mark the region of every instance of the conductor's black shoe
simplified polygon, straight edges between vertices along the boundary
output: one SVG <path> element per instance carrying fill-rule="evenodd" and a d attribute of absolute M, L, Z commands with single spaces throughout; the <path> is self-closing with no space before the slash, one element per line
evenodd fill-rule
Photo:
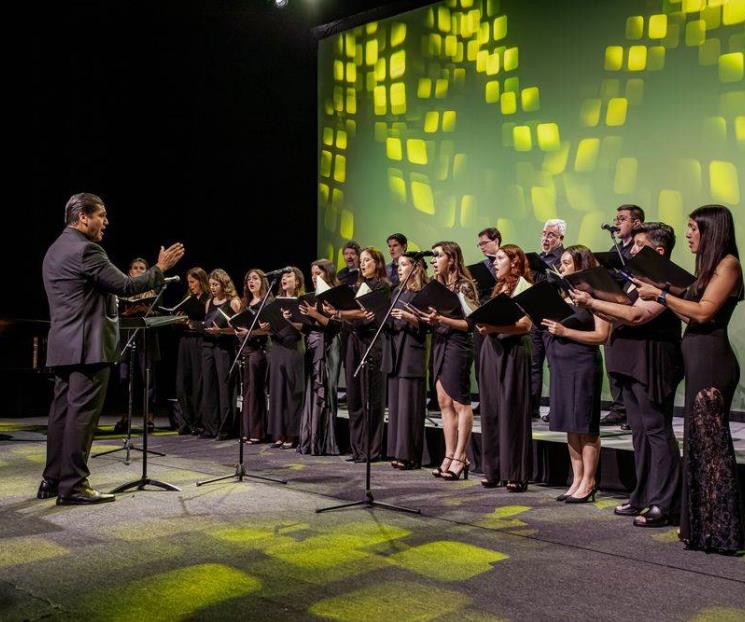
<path fill-rule="evenodd" d="M 58 495 L 58 482 L 51 481 L 43 479 L 40 484 L 36 495 L 37 499 L 47 499 L 55 497 Z"/>
<path fill-rule="evenodd" d="M 91 488 L 85 488 L 80 491 L 67 496 L 58 495 L 56 502 L 57 505 L 81 505 L 94 504 L 108 502 L 113 502 L 115 499 L 115 495 L 107 493 L 103 493 Z"/>
<path fill-rule="evenodd" d="M 630 503 L 626 503 L 618 506 L 614 509 L 614 514 L 624 516 L 636 516 L 640 514 L 643 508 L 636 507 Z"/>
<path fill-rule="evenodd" d="M 612 410 L 606 415 L 600 419 L 600 425 L 608 426 L 613 425 L 619 425 L 626 422 L 626 415 L 613 410 Z"/>

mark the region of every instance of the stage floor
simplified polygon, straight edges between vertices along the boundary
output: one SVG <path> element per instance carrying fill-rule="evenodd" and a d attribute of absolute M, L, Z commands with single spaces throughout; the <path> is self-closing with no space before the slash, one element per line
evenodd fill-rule
<path fill-rule="evenodd" d="M 213 441 L 161 432 L 152 437 L 152 446 L 168 455 L 149 459 L 149 476 L 181 486 L 181 492 L 149 490 L 120 494 L 116 502 L 97 507 L 61 507 L 33 498 L 44 461 L 43 420 L 0 420 L 0 433 L 26 428 L 16 436 L 28 442 L 0 442 L 0 620 L 71 619 L 131 620 L 216 619 L 384 621 L 588 620 L 597 619 L 627 621 L 634 618 L 717 620 L 745 620 L 745 559 L 685 551 L 672 528 L 646 531 L 611 513 L 619 498 L 602 494 L 593 504 L 569 506 L 553 501 L 560 489 L 534 485 L 523 495 L 483 489 L 476 480 L 443 483 L 424 470 L 397 472 L 384 462 L 372 465 L 373 492 L 378 500 L 421 509 L 421 516 L 378 510 L 345 510 L 317 515 L 318 508 L 362 497 L 365 468 L 338 457 L 310 457 L 264 445 L 245 447 L 248 471 L 288 479 L 288 485 L 250 481 L 194 486 L 197 480 L 232 472 L 237 456 L 237 441 Z M 141 456 L 126 467 L 120 453 L 92 460 L 92 483 L 104 491 L 140 476 Z M 118 436 L 96 439 L 94 452 L 119 446 Z M 612 429 L 602 442 L 631 442 Z M 536 424 L 536 433 L 547 434 L 544 424 Z M 104 418 L 103 428 L 113 425 L 114 418 Z"/>

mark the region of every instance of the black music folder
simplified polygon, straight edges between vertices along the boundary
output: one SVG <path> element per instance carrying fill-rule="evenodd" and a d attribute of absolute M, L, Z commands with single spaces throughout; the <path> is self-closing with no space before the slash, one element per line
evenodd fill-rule
<path fill-rule="evenodd" d="M 359 308 L 355 300 L 355 292 L 349 285 L 339 285 L 316 295 L 316 299 L 322 302 L 326 302 L 338 310 L 354 310 Z"/>
<path fill-rule="evenodd" d="M 225 326 L 219 326 L 222 328 L 229 326 L 236 328 L 249 328 L 256 313 L 251 308 L 246 308 L 231 316 L 230 316 L 221 309 L 219 311 L 220 319 L 225 319 L 226 323 Z"/>
<path fill-rule="evenodd" d="M 623 304 L 631 304 L 631 301 L 627 295 L 606 268 L 602 266 L 599 266 L 594 268 L 565 275 L 564 278 L 571 284 L 574 289 L 588 293 L 593 297 L 599 300 Z"/>
<path fill-rule="evenodd" d="M 314 319 L 307 315 L 303 315 L 300 311 L 300 305 L 304 303 L 303 297 L 298 298 L 290 297 L 276 297 L 275 300 L 279 305 L 282 310 L 288 310 L 291 315 L 290 321 L 292 322 L 310 325 L 315 323 Z"/>
<path fill-rule="evenodd" d="M 645 246 L 628 262 L 626 266 L 633 276 L 644 282 L 659 288 L 669 290 L 673 295 L 680 296 L 696 280 L 695 276 L 655 251 L 649 247 Z"/>
<path fill-rule="evenodd" d="M 546 262 L 538 253 L 534 252 L 527 252 L 526 256 L 530 268 L 532 272 L 543 272 L 548 270 L 552 270 L 554 267 L 553 265 Z"/>
<path fill-rule="evenodd" d="M 356 301 L 360 308 L 366 311 L 370 311 L 374 313 L 377 321 L 381 321 L 385 315 L 389 307 L 391 298 L 388 288 L 380 288 L 371 291 L 356 298 Z"/>
<path fill-rule="evenodd" d="M 281 297 L 279 301 L 276 299 L 266 305 L 259 315 L 259 321 L 263 322 L 267 322 L 270 326 L 272 332 L 277 333 L 281 332 L 289 327 L 295 328 L 289 321 L 285 319 L 282 312 L 281 301 Z"/>
<path fill-rule="evenodd" d="M 496 280 L 492 273 L 483 261 L 478 263 L 467 266 L 468 269 L 476 282 L 479 292 L 484 293 L 490 292 L 496 284 Z"/>
<path fill-rule="evenodd" d="M 482 305 L 470 314 L 469 321 L 474 324 L 487 324 L 497 326 L 512 325 L 526 314 L 516 303 L 514 299 L 503 293 L 502 293 Z"/>
<path fill-rule="evenodd" d="M 414 297 L 410 302 L 411 306 L 425 313 L 430 313 L 430 307 L 436 309 L 438 313 L 452 319 L 463 319 L 464 315 L 460 299 L 457 294 L 453 292 L 437 280 L 433 279 L 422 288 Z"/>
<path fill-rule="evenodd" d="M 609 252 L 592 252 L 593 256 L 595 257 L 599 264 L 609 270 L 622 269 L 625 265 L 617 251 L 614 250 Z"/>
<path fill-rule="evenodd" d="M 575 313 L 570 306 L 562 297 L 553 285 L 546 281 L 541 281 L 513 298 L 514 302 L 526 313 L 537 327 L 545 319 L 561 322 Z"/>

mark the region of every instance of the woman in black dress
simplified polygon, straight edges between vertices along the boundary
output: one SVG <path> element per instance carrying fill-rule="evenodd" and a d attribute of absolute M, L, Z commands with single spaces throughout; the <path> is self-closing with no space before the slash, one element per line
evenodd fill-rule
<path fill-rule="evenodd" d="M 513 324 L 498 326 L 477 323 L 476 328 L 485 337 L 480 354 L 481 403 L 482 454 L 484 478 L 481 483 L 485 487 L 496 487 L 505 481 L 508 492 L 525 492 L 532 469 L 531 400 L 530 367 L 531 362 L 529 334 L 532 323 L 526 315 Z M 525 253 L 515 245 L 509 244 L 500 247 L 495 258 L 496 284 L 491 297 L 503 294 L 514 296 L 529 286 L 531 274 Z"/>
<path fill-rule="evenodd" d="M 337 409 L 337 386 L 341 363 L 340 348 L 340 324 L 322 311 L 315 305 L 302 303 L 299 312 L 315 320 L 307 331 L 306 378 L 304 408 L 301 416 L 299 441 L 297 449 L 299 453 L 315 455 L 339 455 L 335 432 Z M 311 264 L 311 275 L 314 288 L 317 288 L 319 278 L 332 288 L 338 284 L 334 263 L 326 259 L 318 259 Z"/>
<path fill-rule="evenodd" d="M 413 271 L 399 299 L 399 304 L 392 310 L 384 345 L 383 369 L 387 376 L 389 418 L 388 422 L 387 453 L 392 459 L 392 467 L 404 470 L 420 468 L 421 463 L 426 406 L 427 336 L 426 326 L 419 317 L 404 308 L 403 303 L 410 302 L 427 282 L 426 267 L 422 259 L 415 260 L 406 253 L 399 257 L 397 266 L 399 282 L 403 283 L 409 274 Z"/>
<path fill-rule="evenodd" d="M 367 368 L 354 378 L 354 373 L 372 341 L 378 326 L 375 316 L 372 312 L 360 310 L 338 311 L 326 303 L 324 310 L 350 325 L 350 332 L 346 347 L 344 365 L 345 369 L 347 393 L 347 406 L 349 417 L 351 456 L 350 461 L 365 462 L 368 448 L 368 436 L 370 440 L 369 450 L 370 460 L 376 461 L 382 458 L 383 416 L 384 412 L 385 380 L 381 367 L 382 359 L 382 343 L 379 339 L 367 359 Z M 372 290 L 383 289 L 390 295 L 390 285 L 386 277 L 385 260 L 381 252 L 375 248 L 369 247 L 362 250 L 360 257 L 360 280 L 358 288 L 365 284 Z M 369 402 L 369 435 L 366 419 L 365 407 Z"/>
<path fill-rule="evenodd" d="M 602 375 L 602 362 L 599 346 L 607 341 L 610 331 L 610 322 L 592 314 L 589 309 L 573 306 L 574 314 L 560 323 L 549 320 L 542 321 L 548 332 L 546 351 L 551 371 L 550 377 L 551 431 L 566 432 L 573 477 L 572 484 L 566 492 L 558 496 L 556 500 L 570 503 L 583 503 L 595 498 L 596 486 L 595 475 L 600 452 L 599 424 L 601 403 Z M 566 247 L 560 258 L 560 270 L 563 276 L 598 266 L 597 261 L 589 249 L 581 245 Z"/>
<path fill-rule="evenodd" d="M 445 444 L 445 457 L 441 465 L 432 472 L 433 476 L 456 481 L 462 472 L 467 479 L 469 464 L 466 453 L 470 440 L 473 422 L 470 394 L 470 371 L 473 360 L 473 346 L 470 326 L 465 319 L 452 319 L 434 311 L 425 317 L 433 332 L 433 373 L 439 406 L 441 411 Z M 457 243 L 450 241 L 442 241 L 431 246 L 436 255 L 433 260 L 434 278 L 454 292 L 463 296 L 473 308 L 477 306 L 478 296 L 476 287 L 464 263 L 461 249 Z"/>
<path fill-rule="evenodd" d="M 229 377 L 229 371 L 234 351 L 233 328 L 219 328 L 217 324 L 221 311 L 231 317 L 240 310 L 241 303 L 232 280 L 223 269 L 215 269 L 210 273 L 209 282 L 211 297 L 206 304 L 204 327 L 204 335 L 202 341 L 202 370 L 203 380 L 202 423 L 204 431 L 199 438 L 218 438 L 222 440 L 228 438 L 234 433 L 235 423 L 232 414 L 232 387 Z"/>
<path fill-rule="evenodd" d="M 269 434 L 274 440 L 273 448 L 295 449 L 299 430 L 300 417 L 303 409 L 304 385 L 304 343 L 301 323 L 289 323 L 279 332 L 271 332 L 272 347 L 269 358 Z M 280 283 L 280 296 L 295 298 L 304 294 L 304 278 L 302 272 L 293 266 L 291 271 L 283 274 Z M 270 333 L 271 327 L 267 322 L 260 322 L 260 329 Z M 283 310 L 287 320 L 290 312 Z M 281 305 L 281 297 L 275 301 Z"/>
<path fill-rule="evenodd" d="M 689 248 L 696 256 L 696 281 L 683 297 L 674 296 L 650 285 L 637 283 L 640 297 L 649 300 L 656 300 L 676 313 L 688 324 L 682 344 L 686 386 L 683 485 L 680 537 L 689 548 L 724 553 L 733 553 L 745 547 L 745 521 L 737 476 L 737 466 L 729 425 L 729 412 L 740 374 L 740 369 L 728 338 L 727 327 L 735 307 L 743 298 L 743 278 L 731 212 L 720 204 L 699 207 L 690 214 L 687 235 Z"/>
<path fill-rule="evenodd" d="M 267 333 L 261 329 L 257 323 L 254 327 L 252 334 L 242 353 L 243 369 L 242 432 L 245 441 L 249 444 L 259 443 L 265 438 L 267 423 L 267 371 L 268 367 L 266 349 L 268 340 Z M 264 272 L 259 269 L 251 269 L 245 274 L 242 306 L 257 313 L 268 288 L 268 283 Z M 244 328 L 238 328 L 235 333 L 241 343 L 245 338 L 248 331 Z"/>
<path fill-rule="evenodd" d="M 181 412 L 178 430 L 179 434 L 200 433 L 203 429 L 200 418 L 200 406 L 202 398 L 202 335 L 196 328 L 204 319 L 206 303 L 210 296 L 210 292 L 207 273 L 199 266 L 189 269 L 186 277 L 190 298 L 181 308 L 188 318 L 189 322 L 182 331 L 179 341 L 176 372 L 176 392 Z"/>

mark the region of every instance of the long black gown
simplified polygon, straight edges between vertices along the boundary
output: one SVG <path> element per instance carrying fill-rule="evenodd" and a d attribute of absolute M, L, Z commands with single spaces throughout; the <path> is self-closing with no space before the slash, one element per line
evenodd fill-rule
<path fill-rule="evenodd" d="M 341 362 L 340 323 L 330 320 L 325 327 L 316 322 L 309 330 L 307 336 L 305 397 L 300 424 L 300 433 L 297 451 L 302 454 L 321 455 L 339 455 L 335 431 L 337 408 L 337 388 Z"/>
<path fill-rule="evenodd" d="M 242 405 L 243 435 L 247 438 L 257 440 L 263 440 L 266 434 L 267 422 L 267 378 L 268 364 L 266 352 L 268 337 L 263 335 L 250 338 L 243 351 L 243 401 Z M 252 311 L 257 311 L 262 303 L 258 302 L 248 306 Z"/>
<path fill-rule="evenodd" d="M 377 329 L 374 321 L 355 321 L 351 323 L 351 328 L 346 347 L 344 363 L 347 389 L 347 405 L 349 416 L 350 442 L 353 460 L 360 462 L 366 461 L 368 431 L 365 414 L 365 403 L 369 400 L 370 409 L 369 416 L 370 460 L 379 460 L 382 456 L 383 419 L 385 402 L 385 379 L 382 370 L 382 339 L 377 341 L 367 360 L 367 370 L 362 372 L 355 378 L 354 373 L 367 349 L 371 343 Z M 384 288 L 390 291 L 390 285 L 386 281 L 368 280 L 367 284 L 372 290 Z"/>
<path fill-rule="evenodd" d="M 272 347 L 269 357 L 269 434 L 275 441 L 282 439 L 289 441 L 298 437 L 300 418 L 303 409 L 304 389 L 304 345 L 302 333 L 289 325 L 280 332 L 271 334 Z"/>
<path fill-rule="evenodd" d="M 395 320 L 390 318 L 384 343 L 383 368 L 387 378 L 389 416 L 387 442 L 387 453 L 389 457 L 415 464 L 420 466 L 422 456 L 424 425 L 426 410 L 426 386 L 427 354 L 426 343 L 427 331 L 423 323 L 416 327 L 404 320 Z M 417 293 L 407 289 L 401 295 L 399 302 L 410 302 Z"/>
<path fill-rule="evenodd" d="M 443 324 L 438 324 L 433 331 L 433 374 L 435 386 L 438 380 L 449 397 L 460 404 L 469 406 L 471 402 L 470 391 L 470 372 L 473 361 L 473 342 L 471 332 L 457 330 Z M 477 300 L 477 295 L 475 290 L 469 283 L 464 281 L 457 286 L 455 291 L 462 293 L 469 299 L 473 301 Z"/>
<path fill-rule="evenodd" d="M 229 371 L 234 352 L 234 336 L 204 334 L 202 340 L 202 372 L 203 376 L 202 419 L 205 434 L 212 436 L 222 435 L 226 436 L 234 434 L 237 422 L 233 416 L 233 386 L 229 377 Z M 233 314 L 229 299 L 217 306 L 210 298 L 205 316 L 204 325 L 209 328 L 218 317 L 219 309 L 229 315 Z"/>
<path fill-rule="evenodd" d="M 180 412 L 177 417 L 180 432 L 202 429 L 200 413 L 203 387 L 202 376 L 202 336 L 198 331 L 187 328 L 183 329 L 179 341 L 176 372 L 176 391 Z M 184 312 L 190 321 L 199 322 L 204 320 L 206 303 L 208 298 L 207 293 L 199 297 L 193 296 L 183 307 Z"/>
<path fill-rule="evenodd" d="M 530 478 L 532 466 L 531 403 L 531 365 L 530 342 L 528 336 L 490 334 L 484 339 L 480 354 L 481 399 L 480 404 L 483 471 L 486 479 L 491 482 L 527 482 Z"/>
<path fill-rule="evenodd" d="M 601 404 L 602 374 L 602 362 L 599 346 L 583 344 L 573 340 L 552 335 L 546 331 L 546 353 L 551 371 L 550 378 L 550 401 L 551 407 L 550 430 L 569 433 L 598 435 Z M 587 309 L 571 305 L 575 313 L 561 323 L 568 328 L 580 331 L 593 331 L 595 326 L 594 315 Z"/>
<path fill-rule="evenodd" d="M 692 549 L 731 553 L 745 547 L 745 519 L 743 515 L 743 501 L 737 479 L 737 465 L 729 425 L 729 413 L 733 397 L 740 375 L 740 369 L 728 338 L 727 327 L 738 300 L 731 296 L 711 321 L 704 324 L 690 322 L 684 335 L 682 346 L 686 382 L 684 462 L 680 536 Z"/>

